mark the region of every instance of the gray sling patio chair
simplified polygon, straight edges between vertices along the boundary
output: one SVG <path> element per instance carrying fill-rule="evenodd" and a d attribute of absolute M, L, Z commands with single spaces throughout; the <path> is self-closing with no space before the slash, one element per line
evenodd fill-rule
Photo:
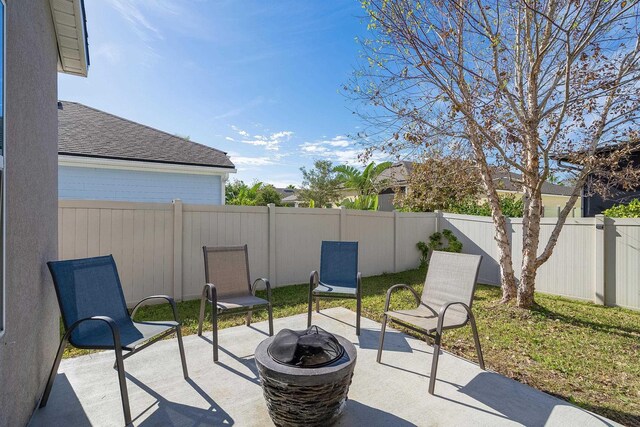
<path fill-rule="evenodd" d="M 172 333 L 176 333 L 184 378 L 188 379 L 188 374 L 178 315 L 175 302 L 170 296 L 156 295 L 145 298 L 136 305 L 129 316 L 114 258 L 110 255 L 91 258 L 49 262 L 47 264 L 52 276 L 62 316 L 65 332 L 58 349 L 39 408 L 46 406 L 63 353 L 68 343 L 77 348 L 86 349 L 114 350 L 123 410 L 126 425 L 131 424 L 131 416 L 123 360 L 129 357 Z M 172 307 L 174 321 L 152 321 L 137 322 L 133 320 L 136 312 L 142 303 L 152 299 L 165 299 Z M 123 351 L 129 352 L 123 355 Z"/>
<path fill-rule="evenodd" d="M 320 273 L 312 270 L 310 277 L 308 307 L 308 327 L 311 326 L 313 299 L 316 303 L 316 312 L 319 313 L 319 298 L 349 298 L 356 299 L 356 335 L 360 336 L 361 299 L 362 289 L 361 274 L 358 270 L 358 242 L 328 241 L 323 241 L 321 247 Z"/>
<path fill-rule="evenodd" d="M 250 327 L 252 311 L 256 309 L 268 309 L 269 335 L 273 335 L 273 321 L 271 297 L 271 288 L 268 278 L 258 278 L 251 285 L 250 278 L 247 245 L 241 246 L 217 247 L 203 246 L 205 273 L 206 283 L 202 291 L 198 331 L 198 335 L 202 337 L 202 327 L 204 320 L 206 301 L 210 304 L 211 309 L 213 336 L 212 342 L 213 346 L 213 361 L 218 362 L 218 327 L 217 320 L 220 315 L 246 313 L 246 325 Z M 267 292 L 267 300 L 255 296 L 256 286 L 259 282 L 263 282 Z"/>
<path fill-rule="evenodd" d="M 445 330 L 457 328 L 470 324 L 473 334 L 475 346 L 480 368 L 484 370 L 484 362 L 474 316 L 471 309 L 480 264 L 482 257 L 478 255 L 474 255 L 433 251 L 421 297 L 414 289 L 404 284 L 398 284 L 390 288 L 387 294 L 377 357 L 377 362 L 380 364 L 387 322 L 390 320 L 416 332 L 421 333 L 433 340 L 433 355 L 429 385 L 429 393 L 434 395 L 434 390 L 442 335 Z M 415 297 L 417 308 L 408 310 L 390 310 L 390 303 L 393 292 L 403 288 L 411 291 Z"/>

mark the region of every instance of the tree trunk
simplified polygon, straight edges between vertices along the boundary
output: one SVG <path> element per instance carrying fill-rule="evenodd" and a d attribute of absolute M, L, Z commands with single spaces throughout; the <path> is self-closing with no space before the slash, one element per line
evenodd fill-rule
<path fill-rule="evenodd" d="M 489 169 L 486 157 L 481 144 L 478 139 L 479 135 L 475 134 L 476 138 L 471 137 L 474 154 L 480 167 L 480 173 L 486 192 L 491 210 L 491 214 L 495 230 L 495 234 L 494 238 L 497 244 L 500 270 L 500 277 L 503 296 L 501 302 L 505 303 L 515 298 L 517 294 L 516 280 L 513 267 L 511 248 L 511 244 L 509 238 L 509 231 L 506 219 L 503 214 L 500 205 L 500 200 L 498 196 L 493 178 Z"/>
<path fill-rule="evenodd" d="M 521 308 L 530 308 L 534 303 L 534 293 L 537 270 L 537 253 L 539 244 L 540 232 L 541 211 L 542 207 L 541 200 L 541 195 L 536 190 L 532 196 L 529 191 L 525 191 L 525 197 L 529 197 L 523 219 L 523 232 L 521 272 L 517 295 L 517 306 Z"/>

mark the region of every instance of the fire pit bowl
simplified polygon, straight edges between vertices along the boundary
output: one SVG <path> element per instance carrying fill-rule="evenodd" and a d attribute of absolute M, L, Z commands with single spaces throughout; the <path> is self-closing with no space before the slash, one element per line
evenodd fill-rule
<path fill-rule="evenodd" d="M 269 413 L 276 426 L 325 426 L 334 423 L 343 411 L 356 362 L 356 349 L 352 343 L 339 335 L 332 335 L 319 328 L 313 326 L 305 331 L 296 331 L 284 330 L 260 343 L 255 352 L 255 359 Z"/>

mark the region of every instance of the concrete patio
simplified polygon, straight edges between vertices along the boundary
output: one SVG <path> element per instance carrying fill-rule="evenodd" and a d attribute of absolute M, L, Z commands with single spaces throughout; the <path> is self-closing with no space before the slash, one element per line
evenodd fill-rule
<path fill-rule="evenodd" d="M 314 324 L 350 339 L 358 348 L 358 360 L 345 411 L 337 426 L 436 426 L 453 425 L 610 426 L 616 423 L 495 373 L 480 370 L 478 366 L 445 352 L 440 359 L 435 397 L 427 393 L 432 349 L 424 342 L 388 328 L 382 364 L 375 363 L 380 324 L 363 317 L 361 337 L 355 336 L 355 314 L 347 309 L 333 308 L 314 315 Z M 188 381 L 183 380 L 177 345 L 174 339 L 163 341 L 125 361 L 132 415 L 136 426 L 191 426 L 218 425 L 263 426 L 272 425 L 263 398 L 253 357 L 257 344 L 266 337 L 267 324 L 263 321 L 249 328 L 242 326 L 220 331 L 220 363 L 213 365 L 210 332 L 205 337 L 187 336 L 184 342 L 190 376 Z M 36 411 L 31 421 L 30 426 L 118 426 L 124 424 L 112 351 L 63 360 L 47 407 Z M 306 328 L 306 314 L 275 320 L 275 332 L 283 328 L 302 329 Z"/>

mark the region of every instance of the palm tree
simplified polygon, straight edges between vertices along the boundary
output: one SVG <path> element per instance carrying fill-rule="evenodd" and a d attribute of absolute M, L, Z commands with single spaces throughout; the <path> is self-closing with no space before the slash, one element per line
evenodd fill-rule
<path fill-rule="evenodd" d="M 333 169 L 337 174 L 345 188 L 357 191 L 359 195 L 366 196 L 378 193 L 379 189 L 384 186 L 378 179 L 381 173 L 393 164 L 390 162 L 384 162 L 376 165 L 375 162 L 371 162 L 361 171 L 353 166 L 347 165 L 341 165 L 337 166 Z"/>

